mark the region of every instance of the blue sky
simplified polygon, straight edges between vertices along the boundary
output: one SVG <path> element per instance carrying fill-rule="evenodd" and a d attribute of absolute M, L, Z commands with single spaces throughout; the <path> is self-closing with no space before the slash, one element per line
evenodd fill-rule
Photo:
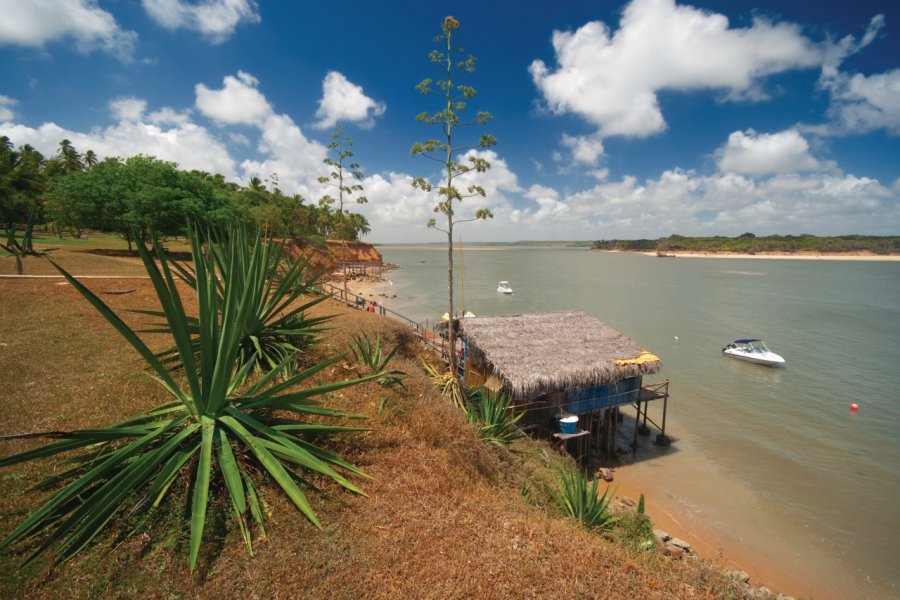
<path fill-rule="evenodd" d="M 900 4 L 893 0 L 842 2 L 633 0 L 629 2 L 433 2 L 350 0 L 342 3 L 149 0 L 0 0 L 0 134 L 51 155 L 63 137 L 102 156 L 149 154 L 244 183 L 256 175 L 314 203 L 324 192 L 316 181 L 335 124 L 352 137 L 369 204 L 353 207 L 370 219 L 372 242 L 441 241 L 441 234 L 425 228 L 436 200 L 410 186 L 411 177 L 423 176 L 438 183 L 436 164 L 409 154 L 412 144 L 437 134 L 414 119 L 419 112 L 440 109 L 437 99 L 419 95 L 413 87 L 423 78 L 439 76 L 427 58 L 444 16 L 452 13 L 461 23 L 455 39 L 478 58 L 477 70 L 465 81 L 480 91 L 470 107 L 496 116 L 487 129 L 500 143 L 483 154 L 493 168 L 478 179 L 488 197 L 464 202 L 463 212 L 487 205 L 495 213 L 492 222 L 466 224 L 461 230 L 465 242 L 658 237 L 668 235 L 813 234 L 900 234 Z"/>

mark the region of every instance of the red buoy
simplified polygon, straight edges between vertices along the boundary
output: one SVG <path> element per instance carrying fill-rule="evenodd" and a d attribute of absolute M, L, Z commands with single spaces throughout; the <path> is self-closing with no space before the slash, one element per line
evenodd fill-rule
<path fill-rule="evenodd" d="M 859 408 L 858 404 L 854 403 L 851 403 L 850 406 L 850 410 L 854 412 L 858 410 Z"/>

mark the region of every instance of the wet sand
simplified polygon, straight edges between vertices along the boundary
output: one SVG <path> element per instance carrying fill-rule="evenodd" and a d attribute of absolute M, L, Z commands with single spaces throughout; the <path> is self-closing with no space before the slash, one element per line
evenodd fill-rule
<path fill-rule="evenodd" d="M 753 587 L 764 586 L 775 592 L 799 598 L 814 598 L 818 600 L 835 600 L 855 597 L 826 587 L 819 582 L 805 580 L 792 572 L 791 567 L 796 561 L 789 547 L 762 553 L 752 550 L 753 546 L 759 547 L 759 537 L 766 535 L 762 526 L 754 533 L 754 526 L 760 521 L 766 521 L 767 515 L 756 513 L 748 514 L 746 523 L 725 522 L 707 506 L 695 504 L 704 502 L 703 495 L 708 493 L 731 494 L 734 502 L 745 503 L 747 490 L 721 489 L 712 492 L 713 477 L 690 481 L 695 475 L 648 461 L 617 467 L 614 472 L 614 480 L 611 484 L 618 498 L 627 497 L 636 500 L 644 493 L 646 509 L 655 529 L 660 529 L 691 544 L 692 550 L 704 559 L 715 563 L 726 569 L 748 573 Z M 678 496 L 669 484 L 694 488 L 694 494 Z M 663 471 L 666 479 L 678 479 L 677 483 L 660 479 Z"/>

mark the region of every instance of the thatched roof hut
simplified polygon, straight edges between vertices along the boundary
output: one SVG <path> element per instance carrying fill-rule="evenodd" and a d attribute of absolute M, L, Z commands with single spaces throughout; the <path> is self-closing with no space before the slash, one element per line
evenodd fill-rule
<path fill-rule="evenodd" d="M 544 394 L 603 385 L 659 371 L 661 364 L 659 358 L 642 349 L 637 343 L 584 311 L 558 312 L 489 317 L 471 317 L 458 320 L 460 335 L 466 341 L 469 360 L 486 367 L 500 381 L 503 390 L 518 399 L 528 399 Z"/>

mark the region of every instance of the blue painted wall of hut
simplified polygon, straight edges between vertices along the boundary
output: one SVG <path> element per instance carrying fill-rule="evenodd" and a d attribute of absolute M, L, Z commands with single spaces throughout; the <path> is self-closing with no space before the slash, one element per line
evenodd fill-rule
<path fill-rule="evenodd" d="M 637 401 L 640 395 L 642 377 L 633 377 L 612 383 L 584 389 L 568 391 L 566 411 L 571 414 L 579 414 L 620 405 L 633 403 Z"/>

